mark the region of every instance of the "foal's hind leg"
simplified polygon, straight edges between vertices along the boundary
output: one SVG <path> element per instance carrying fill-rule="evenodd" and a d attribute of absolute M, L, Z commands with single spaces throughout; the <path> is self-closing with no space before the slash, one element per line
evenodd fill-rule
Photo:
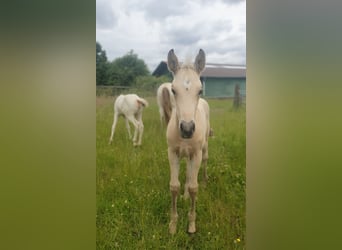
<path fill-rule="evenodd" d="M 109 142 L 110 145 L 112 142 L 115 130 L 118 118 L 118 115 L 115 111 L 114 116 L 114 120 L 112 125 L 111 134 Z"/>
<path fill-rule="evenodd" d="M 164 112 L 162 108 L 160 107 L 159 106 L 160 119 L 161 127 L 165 126 L 164 125 L 165 118 L 164 117 Z"/>
<path fill-rule="evenodd" d="M 137 144 L 137 140 L 139 127 L 139 121 L 137 121 L 133 115 L 129 115 L 131 116 L 127 116 L 127 119 L 134 125 L 135 129 L 133 139 L 133 145 L 136 146 L 140 144 Z"/>
<path fill-rule="evenodd" d="M 140 113 L 137 115 L 137 119 L 139 123 L 138 125 L 138 129 L 139 137 L 137 145 L 141 145 L 142 141 L 142 136 L 144 131 L 144 127 L 142 119 L 142 113 Z"/>
<path fill-rule="evenodd" d="M 208 152 L 208 141 L 205 146 L 202 150 L 202 158 L 203 174 L 203 178 L 205 183 L 207 183 L 208 180 L 207 169 Z"/>
<path fill-rule="evenodd" d="M 128 117 L 125 117 L 125 121 L 127 132 L 128 130 L 129 139 L 132 139 L 130 128 L 129 122 L 127 118 Z"/>

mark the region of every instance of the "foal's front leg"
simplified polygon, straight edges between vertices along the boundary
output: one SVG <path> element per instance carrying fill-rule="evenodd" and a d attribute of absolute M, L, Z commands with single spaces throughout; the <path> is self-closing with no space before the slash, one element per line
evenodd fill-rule
<path fill-rule="evenodd" d="M 198 190 L 198 174 L 202 158 L 202 151 L 200 150 L 195 154 L 189 162 L 190 166 L 186 166 L 191 168 L 190 169 L 190 181 L 188 185 L 188 190 L 190 195 L 191 201 L 191 207 L 188 215 L 189 223 L 188 232 L 191 233 L 195 233 L 196 231 L 196 227 L 195 223 L 196 217 L 196 198 Z"/>
<path fill-rule="evenodd" d="M 186 179 L 184 187 L 184 196 L 183 196 L 186 201 L 189 197 L 189 185 L 191 177 L 191 164 L 190 160 L 188 160 L 186 170 Z"/>
<path fill-rule="evenodd" d="M 174 234 L 176 232 L 178 215 L 177 212 L 177 198 L 179 193 L 180 187 L 180 183 L 178 178 L 179 174 L 179 159 L 177 154 L 169 147 L 168 150 L 168 155 L 170 167 L 170 181 L 171 201 L 171 214 L 170 219 L 169 230 L 170 234 Z"/>

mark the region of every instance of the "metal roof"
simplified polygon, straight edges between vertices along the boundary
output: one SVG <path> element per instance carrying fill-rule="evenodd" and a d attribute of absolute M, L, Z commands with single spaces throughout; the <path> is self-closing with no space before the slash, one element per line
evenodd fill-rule
<path fill-rule="evenodd" d="M 221 64 L 207 63 L 205 68 L 203 72 L 201 73 L 201 77 L 215 77 L 219 78 L 224 77 L 234 77 L 245 78 L 246 76 L 246 66 L 242 65 L 235 65 Z"/>

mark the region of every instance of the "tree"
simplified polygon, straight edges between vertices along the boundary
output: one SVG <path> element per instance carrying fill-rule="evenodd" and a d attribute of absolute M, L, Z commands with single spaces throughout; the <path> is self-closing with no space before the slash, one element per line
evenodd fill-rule
<path fill-rule="evenodd" d="M 171 82 L 172 80 L 173 79 L 169 77 L 166 75 L 162 75 L 164 76 L 157 77 L 150 75 L 146 76 L 138 76 L 136 79 L 136 85 L 134 85 L 138 88 L 146 90 L 156 90 L 160 84 L 164 83 L 165 82 Z"/>
<path fill-rule="evenodd" d="M 142 59 L 139 59 L 137 54 L 135 54 L 132 49 L 125 55 L 114 60 L 110 65 L 109 76 L 109 80 L 111 84 L 115 85 L 128 86 L 132 86 L 136 84 L 136 80 L 138 76 L 145 76 L 149 75 L 148 69 L 145 63 Z"/>
<path fill-rule="evenodd" d="M 96 85 L 103 85 L 108 84 L 108 73 L 109 65 L 107 59 L 106 53 L 102 48 L 102 47 L 99 42 L 96 42 Z"/>

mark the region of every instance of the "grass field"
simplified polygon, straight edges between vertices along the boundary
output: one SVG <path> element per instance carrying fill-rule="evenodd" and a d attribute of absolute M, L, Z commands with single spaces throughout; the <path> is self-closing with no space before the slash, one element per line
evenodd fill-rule
<path fill-rule="evenodd" d="M 246 227 L 245 214 L 245 142 L 245 108 L 238 111 L 232 110 L 232 100 L 220 99 L 208 99 L 211 115 L 210 122 L 214 132 L 214 137 L 209 139 L 209 156 L 207 169 L 209 178 L 208 184 L 204 186 L 202 180 L 202 168 L 199 174 L 199 188 L 197 204 L 197 232 L 193 235 L 187 234 L 187 216 L 190 201 L 178 197 L 178 225 L 176 234 L 172 236 L 168 233 L 169 216 L 171 207 L 171 197 L 169 189 L 169 169 L 165 131 L 161 126 L 155 97 L 146 98 L 151 105 L 143 111 L 144 131 L 142 146 L 135 148 L 129 139 L 125 126 L 124 119 L 119 119 L 112 145 L 108 145 L 108 141 L 113 117 L 113 104 L 114 98 L 104 97 L 97 97 L 96 106 L 97 129 L 96 136 L 97 158 L 96 186 L 97 198 L 97 212 L 96 216 L 97 230 L 96 241 L 97 249 L 245 249 L 245 231 Z M 180 180 L 182 194 L 185 176 L 185 159 L 181 164 Z"/>

